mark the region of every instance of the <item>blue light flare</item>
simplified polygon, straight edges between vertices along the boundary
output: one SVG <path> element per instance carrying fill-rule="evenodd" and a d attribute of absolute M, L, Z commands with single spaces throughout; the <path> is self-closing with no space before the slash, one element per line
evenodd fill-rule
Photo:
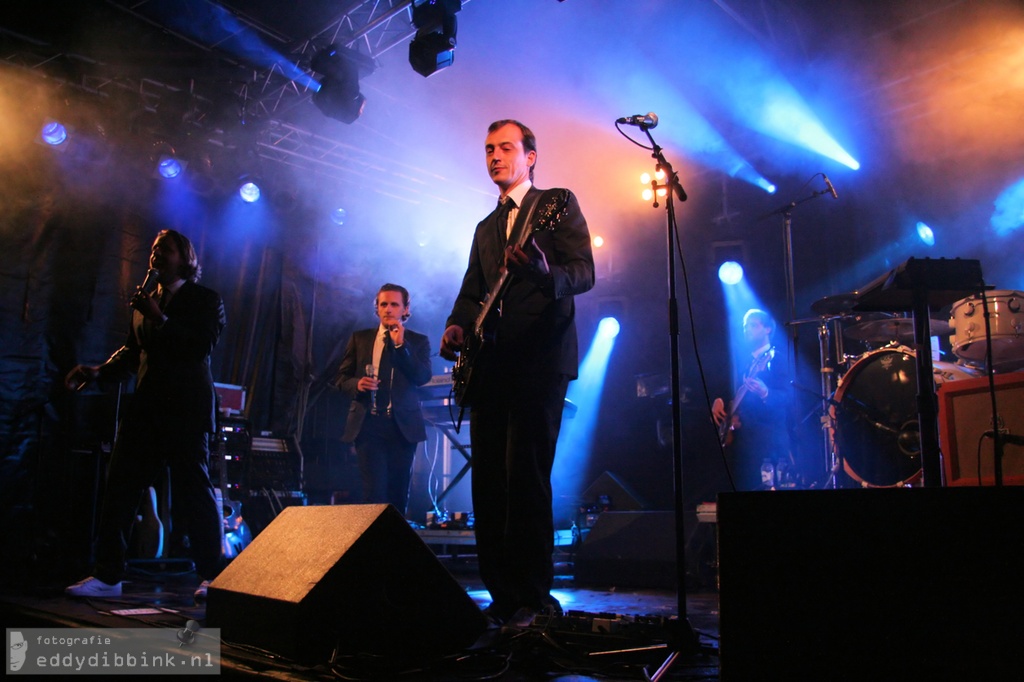
<path fill-rule="evenodd" d="M 56 121 L 49 121 L 42 126 L 41 134 L 42 140 L 47 144 L 54 146 L 60 145 L 68 138 L 67 131 L 64 125 Z"/>
<path fill-rule="evenodd" d="M 924 223 L 925 222 L 918 221 L 915 226 L 917 234 L 921 241 L 923 243 L 928 246 L 935 246 L 935 234 L 931 227 Z"/>
<path fill-rule="evenodd" d="M 176 178 L 183 172 L 183 164 L 174 157 L 162 157 L 159 162 L 158 167 L 158 172 L 163 178 L 170 179 Z"/>
<path fill-rule="evenodd" d="M 248 181 L 241 185 L 239 189 L 239 194 L 242 200 L 248 203 L 254 203 L 260 199 L 261 192 L 259 187 L 254 182 Z"/>
<path fill-rule="evenodd" d="M 1010 234 L 1011 232 L 1024 226 L 1024 177 L 1009 186 L 1001 192 L 994 202 L 995 209 L 990 219 L 990 224 L 998 235 L 1003 236 Z"/>
<path fill-rule="evenodd" d="M 742 281 L 744 274 L 743 268 L 738 262 L 732 261 L 726 261 L 719 266 L 718 275 L 721 282 L 727 285 L 735 285 Z"/>

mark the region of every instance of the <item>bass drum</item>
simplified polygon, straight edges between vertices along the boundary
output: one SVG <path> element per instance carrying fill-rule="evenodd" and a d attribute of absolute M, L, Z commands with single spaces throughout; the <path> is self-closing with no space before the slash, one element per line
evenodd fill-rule
<path fill-rule="evenodd" d="M 840 380 L 830 411 L 833 427 L 833 446 L 838 457 L 842 458 L 845 472 L 863 487 L 900 487 L 921 481 L 920 433 L 918 424 L 916 355 L 912 349 L 899 346 L 873 351 L 862 356 Z M 935 384 L 978 376 L 979 372 L 946 362 L 933 362 Z"/>

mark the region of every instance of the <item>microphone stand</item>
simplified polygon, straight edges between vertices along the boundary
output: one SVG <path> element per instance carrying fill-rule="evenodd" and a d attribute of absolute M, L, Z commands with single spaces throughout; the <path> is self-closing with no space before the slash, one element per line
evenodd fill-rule
<path fill-rule="evenodd" d="M 678 619 L 669 656 L 648 680 L 659 681 L 670 669 L 680 654 L 692 655 L 700 652 L 698 639 L 687 618 L 685 582 L 685 550 L 683 481 L 681 435 L 681 410 L 679 352 L 679 326 L 676 293 L 675 253 L 676 241 L 676 224 L 673 200 L 687 201 L 687 196 L 670 164 L 665 158 L 659 145 L 655 142 L 646 125 L 640 125 L 651 144 L 652 156 L 666 175 L 664 187 L 668 189 L 666 201 L 667 221 L 667 246 L 669 325 L 671 364 L 671 390 L 674 503 L 675 520 L 677 600 Z M 653 207 L 658 208 L 657 192 L 658 185 L 654 183 L 655 196 Z"/>
<path fill-rule="evenodd" d="M 821 191 L 812 191 L 810 195 L 788 203 L 759 217 L 759 221 L 775 215 L 783 215 L 784 274 L 786 279 L 786 292 L 788 319 L 795 320 L 795 286 L 792 239 L 792 212 L 799 205 L 829 193 L 829 188 Z M 825 471 L 829 474 L 824 486 L 831 482 L 834 487 L 838 487 L 838 480 L 836 476 L 838 464 L 834 457 L 828 425 L 824 420 L 829 419 L 829 398 L 833 395 L 832 374 L 824 364 L 827 357 L 828 332 L 827 323 L 823 322 L 819 331 L 819 349 L 822 357 L 821 380 L 823 434 L 825 454 Z M 797 330 L 795 326 L 789 326 L 788 333 L 790 374 L 795 380 L 797 363 Z"/>

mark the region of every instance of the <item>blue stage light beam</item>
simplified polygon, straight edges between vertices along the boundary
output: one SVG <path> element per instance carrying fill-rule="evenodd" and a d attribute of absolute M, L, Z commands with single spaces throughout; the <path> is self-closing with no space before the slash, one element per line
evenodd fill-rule
<path fill-rule="evenodd" d="M 305 88 L 319 90 L 319 83 L 294 63 L 264 43 L 254 31 L 221 5 L 205 0 L 179 0 L 175 2 L 150 4 L 146 7 L 160 16 L 162 22 L 189 37 L 210 44 L 217 45 L 218 49 L 242 59 L 258 67 L 278 70 L 287 78 Z"/>
<path fill-rule="evenodd" d="M 998 235 L 1005 236 L 1024 226 L 1024 177 L 1009 186 L 1001 192 L 994 202 L 995 209 L 990 219 L 990 224 Z"/>
<path fill-rule="evenodd" d="M 577 407 L 573 418 L 564 418 L 557 446 L 558 455 L 555 459 L 552 474 L 552 484 L 560 496 L 574 498 L 582 493 L 583 476 L 586 472 L 586 464 L 591 454 L 595 430 L 598 422 L 600 404 L 611 355 L 620 327 L 618 320 L 612 317 L 606 317 L 600 321 L 592 343 L 580 365 L 577 381 L 571 382 L 566 398 Z"/>
<path fill-rule="evenodd" d="M 615 98 L 623 103 L 617 108 L 630 111 L 637 105 L 625 103 L 645 102 L 645 109 L 663 113 L 656 132 L 685 153 L 688 158 L 704 166 L 717 170 L 770 192 L 774 184 L 762 175 L 744 156 L 740 154 L 694 105 L 672 88 L 665 88 L 659 76 L 643 73 L 631 73 L 624 83 L 615 80 L 617 91 Z"/>
<path fill-rule="evenodd" d="M 770 74 L 768 77 L 752 78 L 748 81 L 746 91 L 734 93 L 735 114 L 751 128 L 769 136 L 824 156 L 855 170 L 860 169 L 860 163 L 836 141 L 796 90 L 780 76 Z"/>

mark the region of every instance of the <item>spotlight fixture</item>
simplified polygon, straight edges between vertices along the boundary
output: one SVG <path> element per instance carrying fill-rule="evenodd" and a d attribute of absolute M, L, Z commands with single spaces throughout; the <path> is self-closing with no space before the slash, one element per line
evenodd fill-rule
<path fill-rule="evenodd" d="M 68 135 L 66 127 L 59 122 L 51 120 L 46 122 L 42 128 L 40 133 L 42 141 L 49 145 L 54 146 L 60 145 L 67 140 Z"/>
<path fill-rule="evenodd" d="M 157 172 L 162 178 L 169 179 L 177 178 L 184 170 L 186 163 L 172 156 L 166 155 L 162 155 L 157 165 Z"/>
<path fill-rule="evenodd" d="M 375 65 L 371 59 L 352 49 L 332 45 L 315 53 L 310 65 L 311 70 L 322 75 L 319 87 L 313 95 L 313 101 L 323 114 L 347 124 L 353 123 L 364 111 L 366 100 L 359 90 L 359 78 L 373 72 Z"/>
<path fill-rule="evenodd" d="M 243 179 L 242 183 L 239 187 L 239 195 L 242 200 L 247 203 L 253 203 L 259 201 L 261 194 L 260 188 L 256 181 L 251 179 Z"/>
<path fill-rule="evenodd" d="M 455 15 L 462 7 L 462 0 L 414 0 L 412 13 L 414 25 L 417 32 L 409 47 L 409 61 L 414 71 L 426 78 L 440 70 L 451 66 L 454 60 L 454 51 L 456 46 L 457 22 Z"/>

